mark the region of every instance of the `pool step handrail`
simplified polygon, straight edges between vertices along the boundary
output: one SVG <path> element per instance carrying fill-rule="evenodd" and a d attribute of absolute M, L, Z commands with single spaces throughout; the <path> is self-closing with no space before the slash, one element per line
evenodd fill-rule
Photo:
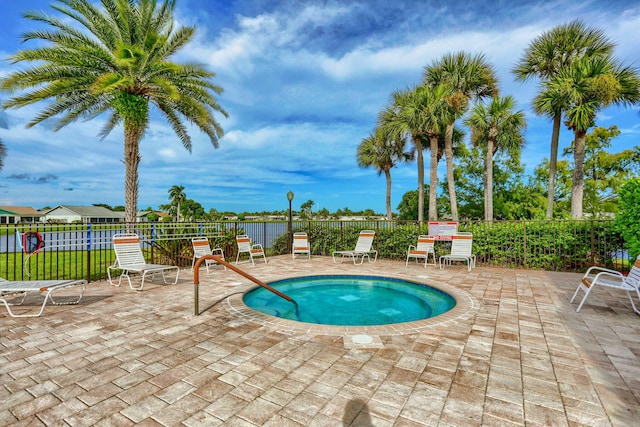
<path fill-rule="evenodd" d="M 193 268 L 194 274 L 194 313 L 197 317 L 199 313 L 199 267 L 205 260 L 210 259 L 220 264 L 246 278 L 295 305 L 297 311 L 298 304 L 294 299 L 279 291 L 242 270 L 235 266 L 228 263 L 218 255 L 206 255 L 197 259 Z"/>

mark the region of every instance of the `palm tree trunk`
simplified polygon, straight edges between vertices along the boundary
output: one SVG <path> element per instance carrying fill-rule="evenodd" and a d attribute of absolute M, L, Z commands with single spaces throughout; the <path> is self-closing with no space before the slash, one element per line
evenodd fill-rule
<path fill-rule="evenodd" d="M 452 123 L 447 125 L 445 136 L 445 152 L 447 175 L 447 181 L 450 200 L 451 217 L 453 221 L 458 221 L 458 213 L 453 168 L 453 136 L 454 124 Z"/>
<path fill-rule="evenodd" d="M 484 167 L 485 165 L 484 176 L 484 210 L 485 214 L 484 217 L 485 221 L 492 221 L 493 219 L 493 165 L 494 143 L 493 138 L 488 138 L 485 156 Z"/>
<path fill-rule="evenodd" d="M 417 154 L 418 180 L 418 221 L 421 226 L 424 220 L 424 167 L 423 148 L 419 137 L 414 138 L 414 143 L 416 148 Z"/>
<path fill-rule="evenodd" d="M 386 203 L 387 219 L 388 221 L 392 221 L 391 197 L 392 184 L 392 180 L 390 170 L 386 169 L 384 171 L 386 179 L 387 186 L 386 191 Z"/>
<path fill-rule="evenodd" d="M 430 148 L 431 152 L 430 161 L 430 177 L 429 200 L 429 208 L 428 215 L 430 221 L 437 221 L 438 217 L 437 208 L 437 190 L 438 178 L 437 174 L 438 156 L 438 138 L 437 135 L 429 138 L 430 140 Z"/>
<path fill-rule="evenodd" d="M 549 164 L 548 198 L 547 202 L 546 219 L 553 219 L 553 212 L 555 197 L 555 182 L 557 167 L 557 161 L 559 138 L 561 123 L 561 114 L 556 114 L 553 119 L 553 126 L 551 142 L 551 150 Z"/>
<path fill-rule="evenodd" d="M 585 144 L 586 136 L 586 132 L 577 130 L 575 131 L 574 150 L 574 166 L 571 197 L 571 217 L 577 219 L 582 218 L 583 214 L 584 173 Z"/>
<path fill-rule="evenodd" d="M 139 182 L 138 175 L 138 167 L 140 162 L 139 143 L 144 127 L 141 131 L 137 126 L 133 125 L 129 121 L 125 120 L 124 127 L 124 152 L 125 174 L 125 220 L 127 224 L 127 231 L 132 231 L 136 221 Z"/>

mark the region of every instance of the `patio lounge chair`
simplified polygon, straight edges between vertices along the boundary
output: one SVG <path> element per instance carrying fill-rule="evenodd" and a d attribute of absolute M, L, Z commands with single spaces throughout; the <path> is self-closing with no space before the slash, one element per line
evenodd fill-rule
<path fill-rule="evenodd" d="M 437 266 L 435 250 L 434 248 L 435 240 L 434 236 L 423 235 L 419 235 L 416 246 L 410 245 L 407 251 L 407 256 L 405 265 L 408 266 L 409 258 L 414 258 L 416 262 L 420 259 L 424 259 L 424 266 L 431 265 Z M 433 259 L 433 263 L 429 263 L 429 256 L 431 255 Z"/>
<path fill-rule="evenodd" d="M 39 317 L 43 312 L 47 302 L 49 300 L 55 305 L 71 305 L 78 304 L 82 298 L 87 284 L 87 280 L 40 280 L 18 281 L 10 281 L 0 278 L 0 302 L 4 304 L 8 312 L 11 317 Z M 28 295 L 46 292 L 40 309 L 37 313 L 17 314 L 12 311 L 10 306 L 18 306 L 23 304 Z M 54 300 L 54 292 L 72 286 L 81 286 L 80 296 L 76 300 L 63 302 Z M 17 303 L 6 297 L 21 298 Z"/>
<path fill-rule="evenodd" d="M 224 252 L 221 248 L 211 248 L 207 237 L 193 237 L 192 239 L 193 257 L 191 270 L 193 271 L 194 266 L 197 259 L 203 256 L 208 255 L 219 255 L 225 261 Z M 215 260 L 209 259 L 205 259 L 205 266 L 208 274 L 210 271 L 210 266 L 219 264 Z M 227 268 L 223 266 L 225 270 Z"/>
<path fill-rule="evenodd" d="M 446 265 L 451 265 L 451 261 L 457 261 L 466 262 L 467 264 L 468 271 L 475 267 L 476 257 L 472 252 L 473 237 L 471 233 L 459 233 L 452 236 L 451 252 L 448 254 L 440 256 L 439 260 L 441 270 Z"/>
<path fill-rule="evenodd" d="M 342 262 L 345 257 L 350 257 L 353 261 L 354 264 L 363 264 L 365 256 L 370 263 L 377 261 L 377 250 L 372 250 L 372 246 L 375 235 L 375 231 L 371 230 L 362 230 L 360 233 L 354 250 L 338 251 L 334 251 L 332 255 L 334 263 L 337 263 L 336 259 L 336 255 L 340 255 L 340 262 Z M 371 254 L 374 254 L 374 260 L 371 262 Z M 360 259 L 359 263 L 356 262 Z"/>
<path fill-rule="evenodd" d="M 143 289 L 144 284 L 147 274 L 151 274 L 152 281 L 156 273 L 161 273 L 164 284 L 176 284 L 178 279 L 179 271 L 179 267 L 170 265 L 150 264 L 146 262 L 140 245 L 140 238 L 138 235 L 129 233 L 122 233 L 113 235 L 113 246 L 116 257 L 115 265 L 107 267 L 108 279 L 113 286 L 120 286 L 122 278 L 126 278 L 131 289 L 139 291 Z M 141 282 L 139 287 L 134 287 L 130 276 L 133 272 L 141 275 Z M 175 269 L 175 280 L 172 282 L 167 281 L 165 273 Z M 121 270 L 117 283 L 114 283 L 111 273 L 112 270 Z"/>
<path fill-rule="evenodd" d="M 307 233 L 303 232 L 297 232 L 293 234 L 292 251 L 292 257 L 294 260 L 297 254 L 301 255 L 306 254 L 309 260 L 310 258 L 310 246 L 308 241 L 308 237 Z"/>
<path fill-rule="evenodd" d="M 238 264 L 240 256 L 244 253 L 248 254 L 249 259 L 244 262 L 251 261 L 252 265 L 255 265 L 254 258 L 263 257 L 265 263 L 267 263 L 266 256 L 263 248 L 261 244 L 253 244 L 249 236 L 247 235 L 237 235 L 236 240 L 238 248 L 238 253 L 236 259 L 236 264 Z"/>
<path fill-rule="evenodd" d="M 638 256 L 627 277 L 618 271 L 595 266 L 589 268 L 581 280 L 570 301 L 572 304 L 581 289 L 585 294 L 575 312 L 579 312 L 583 305 L 594 288 L 599 286 L 626 291 L 628 297 L 632 305 L 634 312 L 640 315 L 640 311 L 636 305 L 631 294 L 633 291 L 640 300 L 640 256 Z"/>

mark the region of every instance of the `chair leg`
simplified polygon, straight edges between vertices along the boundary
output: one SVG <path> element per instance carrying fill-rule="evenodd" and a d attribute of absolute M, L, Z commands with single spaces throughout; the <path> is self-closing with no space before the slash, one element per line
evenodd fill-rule
<path fill-rule="evenodd" d="M 634 312 L 638 314 L 640 314 L 640 310 L 637 307 L 633 299 L 630 291 L 627 291 L 628 296 L 633 308 Z M 637 287 L 636 290 L 637 295 L 638 293 L 639 300 L 640 298 L 640 292 Z"/>
<path fill-rule="evenodd" d="M 574 300 L 578 294 L 582 286 L 583 285 L 579 285 L 575 291 L 570 301 L 570 303 L 573 303 Z"/>
<path fill-rule="evenodd" d="M 586 302 L 587 298 L 592 290 L 594 286 L 592 284 L 592 286 L 586 289 L 582 289 L 585 291 L 585 294 L 582 300 L 576 310 L 576 312 L 579 312 L 585 302 Z"/>

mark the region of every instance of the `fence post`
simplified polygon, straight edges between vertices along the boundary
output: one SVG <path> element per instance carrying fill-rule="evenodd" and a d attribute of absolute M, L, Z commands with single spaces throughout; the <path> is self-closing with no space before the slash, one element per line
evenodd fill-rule
<path fill-rule="evenodd" d="M 595 260 L 595 248 L 594 227 L 594 222 L 593 218 L 590 222 L 591 224 L 590 231 L 591 251 L 591 256 L 590 265 L 596 265 Z"/>
<path fill-rule="evenodd" d="M 528 268 L 527 255 L 527 235 L 526 220 L 523 220 L 523 235 L 524 233 L 523 240 L 523 257 L 524 257 L 523 261 L 523 265 L 526 270 Z"/>
<path fill-rule="evenodd" d="M 92 239 L 92 234 L 91 236 L 92 226 L 90 222 L 87 226 L 87 275 L 86 279 L 89 283 L 91 280 L 91 259 Z"/>

